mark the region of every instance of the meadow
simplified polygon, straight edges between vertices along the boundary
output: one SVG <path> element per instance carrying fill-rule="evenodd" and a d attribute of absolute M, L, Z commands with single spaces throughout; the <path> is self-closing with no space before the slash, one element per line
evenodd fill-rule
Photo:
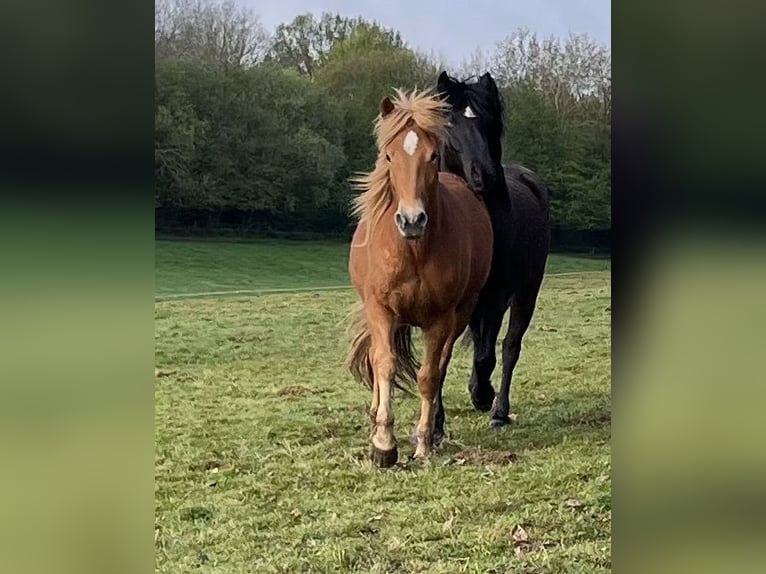
<path fill-rule="evenodd" d="M 395 396 L 396 429 L 401 461 L 392 469 L 380 470 L 366 460 L 368 392 L 350 379 L 342 365 L 347 348 L 343 319 L 355 296 L 351 289 L 320 290 L 347 285 L 347 246 L 342 243 L 162 241 L 156 242 L 155 367 L 155 531 L 156 571 L 169 573 L 322 572 L 546 573 L 611 571 L 610 422 L 610 261 L 553 254 L 511 391 L 514 424 L 500 430 L 489 428 L 487 415 L 473 411 L 466 388 L 470 367 L 470 351 L 457 349 L 446 382 L 447 439 L 427 464 L 408 460 L 415 448 L 406 440 L 416 421 L 417 399 Z M 251 295 L 209 296 L 203 294 L 252 289 Z"/>

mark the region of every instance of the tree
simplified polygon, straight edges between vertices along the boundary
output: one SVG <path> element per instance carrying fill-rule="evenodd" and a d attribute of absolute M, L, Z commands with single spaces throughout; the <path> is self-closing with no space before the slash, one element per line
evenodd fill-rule
<path fill-rule="evenodd" d="M 290 24 L 280 24 L 276 30 L 273 43 L 269 53 L 269 59 L 281 66 L 293 69 L 302 74 L 313 77 L 318 66 L 320 66 L 335 43 L 347 39 L 362 22 L 361 18 L 347 18 L 337 14 L 323 13 L 318 21 L 311 13 L 297 15 Z"/>
<path fill-rule="evenodd" d="M 472 77 L 479 77 L 490 69 L 490 57 L 482 48 L 477 47 L 468 58 L 463 59 L 452 75 L 460 79 L 464 79 Z"/>
<path fill-rule="evenodd" d="M 195 207 L 206 202 L 205 184 L 197 177 L 199 157 L 199 151 L 205 147 L 205 136 L 208 127 L 206 122 L 199 118 L 189 94 L 183 88 L 184 83 L 189 80 L 183 76 L 196 71 L 184 65 L 160 64 L 156 70 L 155 93 L 155 207 Z"/>
<path fill-rule="evenodd" d="M 157 199 L 158 206 L 222 210 L 248 210 L 272 213 L 288 213 L 321 209 L 329 204 L 345 162 L 339 129 L 340 113 L 335 104 L 306 79 L 274 67 L 263 66 L 247 69 L 224 69 L 201 67 L 189 62 L 160 62 L 156 74 L 156 114 L 155 143 Z"/>
<path fill-rule="evenodd" d="M 158 0 L 155 12 L 155 203 L 159 217 L 191 214 L 210 227 L 220 218 L 243 225 L 276 226 L 296 230 L 318 229 L 341 231 L 349 224 L 350 175 L 372 168 L 377 151 L 371 129 L 381 98 L 397 88 L 432 88 L 441 66 L 435 57 L 412 51 L 397 32 L 363 20 L 325 13 L 318 19 L 307 13 L 280 27 L 272 44 L 255 16 L 227 0 Z M 505 160 L 518 160 L 539 172 L 551 188 L 554 224 L 570 230 L 605 229 L 610 228 L 611 112 L 611 68 L 609 51 L 583 36 L 540 40 L 522 28 L 499 44 L 494 54 L 477 50 L 463 65 L 459 75 L 478 75 L 490 68 L 497 80 L 506 103 Z"/>
<path fill-rule="evenodd" d="M 380 100 L 396 87 L 407 89 L 432 87 L 439 70 L 426 59 L 406 47 L 399 36 L 374 24 L 362 23 L 347 40 L 337 43 L 328 54 L 323 66 L 317 71 L 317 83 L 339 102 L 344 112 L 345 149 L 350 173 L 370 170 L 376 154 L 375 142 L 372 136 L 372 123 L 377 114 Z"/>
<path fill-rule="evenodd" d="M 155 4 L 155 59 L 183 59 L 222 65 L 251 66 L 262 60 L 269 44 L 269 36 L 252 11 L 238 5 L 232 0 L 157 0 Z"/>
<path fill-rule="evenodd" d="M 590 96 L 603 97 L 611 88 L 611 59 L 607 49 L 584 34 L 572 34 L 564 41 L 553 37 L 540 40 L 526 28 L 521 28 L 499 43 L 491 63 L 493 74 L 502 85 L 511 86 L 522 82 L 530 84 L 548 98 L 559 113 L 568 114 L 582 98 Z"/>
<path fill-rule="evenodd" d="M 611 142 L 611 65 L 609 51 L 584 35 L 571 35 L 564 41 L 553 38 L 540 40 L 526 29 L 520 29 L 498 44 L 496 52 L 491 60 L 491 67 L 505 95 L 509 117 L 504 146 L 506 158 L 522 161 L 540 173 L 553 191 L 554 224 L 573 229 L 605 229 L 611 226 L 610 202 Z"/>

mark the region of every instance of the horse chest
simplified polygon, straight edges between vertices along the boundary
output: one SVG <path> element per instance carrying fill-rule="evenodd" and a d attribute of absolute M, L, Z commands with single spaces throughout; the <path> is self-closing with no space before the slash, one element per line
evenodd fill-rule
<path fill-rule="evenodd" d="M 392 311 L 403 321 L 415 325 L 423 323 L 426 317 L 431 317 L 435 312 L 451 306 L 456 295 L 455 280 L 450 270 L 440 270 L 424 268 L 417 273 L 393 273 L 384 284 L 380 294 Z"/>
<path fill-rule="evenodd" d="M 390 285 L 389 298 L 392 308 L 401 311 L 416 309 L 424 305 L 428 305 L 431 298 L 430 290 L 425 286 L 421 280 L 416 278 L 406 281 Z"/>

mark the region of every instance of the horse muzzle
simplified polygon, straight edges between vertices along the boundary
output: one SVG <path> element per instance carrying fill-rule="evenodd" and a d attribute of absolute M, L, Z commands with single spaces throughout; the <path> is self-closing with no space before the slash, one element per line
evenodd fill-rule
<path fill-rule="evenodd" d="M 406 212 L 401 210 L 396 212 L 395 219 L 397 227 L 400 233 L 405 239 L 412 240 L 420 238 L 424 235 L 428 219 L 427 213 L 423 209 L 419 209 L 412 212 Z"/>

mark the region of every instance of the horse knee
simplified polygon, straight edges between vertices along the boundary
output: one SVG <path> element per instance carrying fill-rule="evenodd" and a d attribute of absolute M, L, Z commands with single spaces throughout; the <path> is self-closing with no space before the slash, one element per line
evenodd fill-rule
<path fill-rule="evenodd" d="M 378 350 L 373 352 L 371 358 L 375 372 L 387 378 L 393 373 L 395 365 L 395 356 L 388 350 Z"/>
<path fill-rule="evenodd" d="M 474 361 L 477 370 L 483 372 L 487 372 L 491 373 L 494 369 L 496 365 L 496 358 L 494 349 L 479 351 L 475 354 Z"/>
<path fill-rule="evenodd" d="M 436 396 L 438 391 L 439 381 L 438 373 L 435 369 L 424 367 L 418 375 L 418 389 L 421 396 L 428 401 L 432 401 Z"/>

